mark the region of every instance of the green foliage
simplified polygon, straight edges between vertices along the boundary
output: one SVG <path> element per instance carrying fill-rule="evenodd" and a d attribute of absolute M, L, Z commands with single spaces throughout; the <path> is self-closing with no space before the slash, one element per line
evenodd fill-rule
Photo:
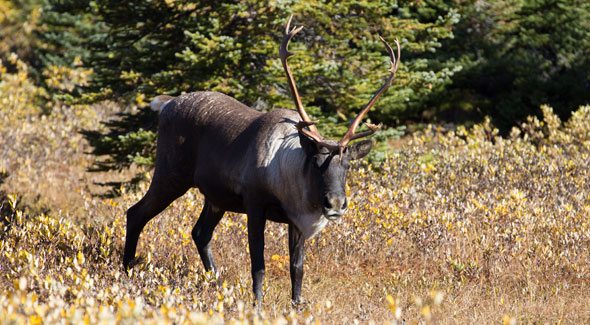
<path fill-rule="evenodd" d="M 61 66 L 69 66 L 76 60 L 80 60 L 83 62 L 90 60 L 90 49 L 94 40 L 102 31 L 102 26 L 89 11 L 86 10 L 90 4 L 90 0 L 44 0 L 42 6 L 43 13 L 40 18 L 40 27 L 36 29 L 35 35 L 43 45 L 37 51 L 40 60 L 44 66 L 52 65 Z"/>
<path fill-rule="evenodd" d="M 88 15 L 71 14 L 67 12 L 76 6 L 81 9 L 84 2 L 75 0 L 67 1 L 39 0 L 21 0 L 9 2 L 0 1 L 0 34 L 4 36 L 0 41 L 0 60 L 4 60 L 4 66 L 8 72 L 22 71 L 21 67 L 17 66 L 13 58 L 18 57 L 19 61 L 26 65 L 26 76 L 43 94 L 35 98 L 46 103 L 43 112 L 48 113 L 56 102 L 71 102 L 81 94 L 84 87 L 88 86 L 92 70 L 82 66 L 82 61 L 88 59 L 89 50 L 87 46 L 91 36 L 98 30 L 100 25 L 93 24 L 93 19 Z M 35 91 L 30 95 L 39 95 Z"/>
<path fill-rule="evenodd" d="M 220 91 L 258 108 L 293 107 L 286 86 L 285 77 L 277 54 L 286 19 L 292 12 L 295 16 L 295 23 L 306 27 L 291 46 L 299 53 L 292 63 L 305 104 L 317 115 L 335 116 L 336 111 L 342 113 L 345 119 L 353 116 L 382 82 L 387 73 L 387 60 L 385 50 L 377 37 L 379 33 L 391 41 L 396 37 L 401 40 L 404 58 L 398 81 L 382 100 L 379 112 L 380 120 L 392 121 L 407 112 L 410 107 L 417 110 L 421 97 L 448 79 L 453 70 L 440 67 L 440 62 L 421 57 L 440 46 L 439 40 L 450 37 L 452 25 L 459 18 L 452 9 L 433 18 L 427 9 L 432 5 L 392 1 L 345 1 L 327 4 L 313 1 L 276 3 L 264 1 L 217 2 L 213 3 L 157 2 L 138 0 L 124 3 L 104 0 L 95 2 L 95 14 L 110 32 L 96 44 L 90 65 L 96 72 L 95 86 L 98 90 L 111 89 L 113 95 L 124 95 L 130 100 L 143 93 L 147 98 L 164 93 L 174 95 L 199 89 Z"/>
<path fill-rule="evenodd" d="M 125 2 L 103 0 L 92 2 L 90 8 L 79 15 L 91 13 L 107 32 L 96 36 L 87 66 L 95 72 L 88 96 L 97 99 L 112 97 L 125 100 L 130 106 L 145 107 L 149 98 L 161 94 L 175 95 L 196 90 L 213 90 L 223 92 L 257 109 L 268 110 L 278 107 L 293 107 L 284 73 L 278 57 L 278 46 L 282 37 L 287 16 L 294 14 L 294 24 L 306 26 L 290 46 L 298 54 L 290 60 L 304 103 L 315 120 L 319 120 L 325 135 L 339 138 L 345 131 L 348 123 L 382 84 L 388 72 L 387 54 L 377 35 L 389 40 L 399 38 L 402 45 L 402 63 L 396 83 L 380 100 L 370 118 L 391 125 L 419 113 L 424 98 L 435 89 L 442 88 L 458 68 L 431 56 L 440 46 L 440 40 L 451 37 L 453 24 L 459 19 L 454 10 L 442 10 L 433 2 L 426 3 L 410 1 L 345 1 L 330 3 L 311 1 L 302 2 L 286 1 L 194 2 L 151 1 L 139 0 Z M 153 152 L 146 152 L 147 142 L 133 142 L 133 146 L 115 142 L 148 138 L 131 135 L 138 129 L 122 125 L 105 137 L 97 136 L 94 143 L 102 149 L 96 151 L 115 158 L 111 167 L 118 168 L 128 166 L 131 161 L 128 157 L 148 161 Z"/>
<path fill-rule="evenodd" d="M 38 60 L 37 68 L 42 71 L 41 84 L 46 87 L 51 96 L 53 101 L 63 101 L 69 103 L 80 102 L 79 98 L 90 83 L 93 72 L 87 63 L 91 59 L 90 55 L 93 42 L 103 30 L 102 26 L 87 9 L 91 1 L 79 0 L 43 0 L 41 5 L 42 11 L 39 25 L 33 34 L 40 44 L 36 50 L 36 56 Z"/>
<path fill-rule="evenodd" d="M 541 113 L 539 107 L 543 104 L 550 104 L 561 117 L 567 117 L 572 110 L 590 100 L 590 15 L 590 4 L 585 0 L 503 0 L 490 2 L 470 1 L 459 10 L 463 18 L 455 30 L 456 37 L 445 45 L 445 55 L 457 58 L 464 69 L 453 77 L 453 86 L 433 98 L 440 110 L 460 110 L 473 116 L 474 110 L 478 111 L 476 115 L 491 115 L 496 124 L 506 131 L 511 126 L 525 119 L 528 115 Z"/>
<path fill-rule="evenodd" d="M 54 102 L 94 103 L 104 99 L 115 99 L 123 106 L 120 120 L 106 124 L 106 131 L 85 133 L 95 147 L 94 153 L 103 156 L 95 168 L 99 170 L 122 169 L 134 163 L 149 164 L 153 156 L 156 116 L 144 109 L 153 96 L 161 94 L 175 95 L 196 90 L 217 90 L 234 97 L 250 106 L 263 111 L 293 106 L 277 52 L 287 17 L 294 13 L 294 24 L 306 26 L 289 47 L 297 54 L 290 61 L 305 105 L 326 136 L 340 138 L 350 121 L 382 83 L 387 73 L 387 55 L 377 36 L 382 34 L 388 41 L 399 37 L 402 47 L 402 61 L 396 82 L 369 114 L 368 120 L 384 123 L 387 129 L 375 137 L 379 141 L 371 161 L 378 161 L 387 156 L 388 141 L 398 136 L 395 127 L 407 121 L 428 122 L 438 118 L 464 124 L 490 115 L 503 134 L 530 115 L 541 116 L 540 105 L 549 104 L 561 118 L 567 118 L 574 107 L 590 102 L 590 3 L 582 0 L 450 0 L 411 1 L 397 0 L 324 2 L 320 1 L 203 1 L 25 0 L 0 2 L 0 33 L 9 36 L 0 40 L 0 56 L 7 71 L 12 73 L 19 69 L 6 59 L 15 51 L 28 68 L 27 75 L 35 86 L 35 101 L 46 101 L 43 112 L 51 111 Z"/>

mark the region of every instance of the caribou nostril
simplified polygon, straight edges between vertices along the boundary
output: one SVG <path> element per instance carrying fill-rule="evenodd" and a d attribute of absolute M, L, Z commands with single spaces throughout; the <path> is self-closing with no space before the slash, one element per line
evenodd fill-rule
<path fill-rule="evenodd" d="M 343 204 L 341 208 L 342 210 L 346 210 L 347 206 L 347 200 L 345 197 Z"/>
<path fill-rule="evenodd" d="M 331 209 L 332 207 L 332 205 L 330 201 L 326 195 L 323 200 L 323 204 L 326 209 Z"/>

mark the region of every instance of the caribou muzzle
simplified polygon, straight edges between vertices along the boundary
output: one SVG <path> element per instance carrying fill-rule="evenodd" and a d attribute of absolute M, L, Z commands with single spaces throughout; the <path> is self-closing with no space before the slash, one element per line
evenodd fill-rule
<path fill-rule="evenodd" d="M 324 216 L 329 220 L 333 221 L 339 219 L 347 210 L 347 200 L 345 194 L 339 194 L 329 193 L 324 196 L 323 204 Z"/>

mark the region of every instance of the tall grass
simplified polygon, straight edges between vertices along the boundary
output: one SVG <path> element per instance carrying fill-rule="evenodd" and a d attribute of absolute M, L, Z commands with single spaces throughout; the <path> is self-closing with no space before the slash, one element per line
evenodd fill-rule
<path fill-rule="evenodd" d="M 545 106 L 543 119 L 532 118 L 502 139 L 488 121 L 470 128 L 442 129 L 434 126 L 416 134 L 379 167 L 360 162 L 351 173 L 347 190 L 350 195 L 349 213 L 328 227 L 307 245 L 303 295 L 307 302 L 297 310 L 291 309 L 286 226 L 270 223 L 266 231 L 267 280 L 264 289 L 263 313 L 259 316 L 252 307 L 245 216 L 228 213 L 216 230 L 213 245 L 223 284 L 203 270 L 190 234 L 202 206 L 202 196 L 193 189 L 146 226 L 137 251 L 145 259 L 128 274 L 121 269 L 121 252 L 124 240 L 125 210 L 140 198 L 141 193 L 125 193 L 118 199 L 104 199 L 91 195 L 99 189 L 91 185 L 96 178 L 117 177 L 103 174 L 91 175 L 85 171 L 93 158 L 86 154 L 88 146 L 78 132 L 84 128 L 99 128 L 98 121 L 109 117 L 113 106 L 75 107 L 57 105 L 48 114 L 40 115 L 34 99 L 24 97 L 0 108 L 0 164 L 3 193 L 0 204 L 4 222 L 0 231 L 0 322 L 102 322 L 137 321 L 193 323 L 261 321 L 274 323 L 323 321 L 329 323 L 378 321 L 452 323 L 590 323 L 590 221 L 588 217 L 590 210 L 590 107 L 582 107 L 564 124 Z M 19 91 L 28 84 L 8 82 L 15 74 L 4 74 L 0 83 L 0 100 L 12 96 L 32 96 L 33 91 Z"/>

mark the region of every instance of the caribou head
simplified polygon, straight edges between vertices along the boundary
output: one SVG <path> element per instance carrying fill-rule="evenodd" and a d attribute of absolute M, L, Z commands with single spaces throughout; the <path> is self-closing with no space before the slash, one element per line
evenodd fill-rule
<path fill-rule="evenodd" d="M 302 30 L 303 26 L 290 28 L 292 15 L 286 24 L 285 33 L 279 51 L 280 58 L 288 80 L 288 84 L 295 103 L 296 108 L 302 120 L 296 124 L 300 136 L 301 144 L 307 156 L 316 179 L 320 180 L 321 199 L 324 216 L 330 220 L 336 220 L 346 212 L 347 202 L 345 191 L 345 180 L 350 161 L 364 157 L 370 152 L 373 143 L 370 139 L 352 143 L 351 141 L 370 136 L 380 129 L 380 125 L 365 123 L 368 130 L 358 133 L 356 131 L 362 120 L 379 98 L 393 82 L 397 71 L 401 53 L 400 44 L 396 38 L 396 54 L 392 48 L 384 39 L 380 37 L 385 46 L 390 58 L 390 74 L 384 85 L 378 90 L 351 123 L 347 131 L 339 141 L 326 139 L 320 133 L 304 108 L 293 76 L 287 61 L 293 53 L 288 50 L 288 44 L 295 35 Z"/>

